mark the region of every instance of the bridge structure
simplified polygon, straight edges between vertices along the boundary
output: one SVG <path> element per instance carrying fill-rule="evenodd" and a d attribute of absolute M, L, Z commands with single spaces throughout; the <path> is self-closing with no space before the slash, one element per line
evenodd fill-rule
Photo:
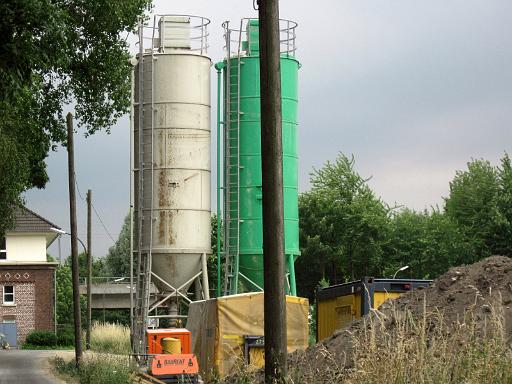
<path fill-rule="evenodd" d="M 92 277 L 91 296 L 91 308 L 107 310 L 112 309 L 130 309 L 130 292 L 135 293 L 135 284 L 130 288 L 130 277 Z M 150 302 L 156 301 L 158 290 L 152 283 L 150 289 Z M 85 296 L 87 292 L 86 278 L 81 280 L 80 289 L 80 294 Z"/>

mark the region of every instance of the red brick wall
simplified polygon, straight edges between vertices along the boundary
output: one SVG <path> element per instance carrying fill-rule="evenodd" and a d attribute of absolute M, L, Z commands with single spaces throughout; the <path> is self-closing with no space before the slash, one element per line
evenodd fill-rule
<path fill-rule="evenodd" d="M 0 322 L 4 319 L 15 319 L 17 325 L 18 335 L 18 343 L 23 343 L 28 333 L 34 330 L 41 330 L 54 331 L 54 267 L 51 265 L 42 265 L 12 266 L 0 264 L 0 294 L 4 285 L 13 285 L 15 292 L 15 306 L 7 306 L 3 304 L 3 295 L 0 299 Z"/>

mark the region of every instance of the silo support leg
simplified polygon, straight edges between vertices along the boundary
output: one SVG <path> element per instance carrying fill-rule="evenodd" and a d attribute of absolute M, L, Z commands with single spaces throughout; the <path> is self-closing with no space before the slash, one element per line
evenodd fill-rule
<path fill-rule="evenodd" d="M 194 285 L 194 292 L 195 300 L 198 301 L 202 299 L 203 293 L 202 285 L 201 283 L 202 277 L 199 277 L 195 280 Z"/>
<path fill-rule="evenodd" d="M 294 262 L 294 256 L 295 255 L 292 254 L 288 255 L 288 264 L 289 276 L 290 290 L 290 294 L 293 296 L 297 296 L 296 287 L 295 275 Z"/>
<path fill-rule="evenodd" d="M 207 257 L 206 253 L 202 253 L 202 279 L 203 295 L 205 300 L 207 300 L 210 298 L 209 295 L 208 272 L 207 274 Z"/>

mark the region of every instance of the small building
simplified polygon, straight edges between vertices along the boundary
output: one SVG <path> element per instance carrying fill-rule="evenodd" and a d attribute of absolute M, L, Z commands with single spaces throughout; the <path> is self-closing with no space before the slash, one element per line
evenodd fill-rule
<path fill-rule="evenodd" d="M 55 272 L 58 262 L 48 262 L 46 251 L 48 247 L 59 235 L 54 229 L 60 229 L 59 227 L 25 207 L 17 208 L 14 229 L 6 231 L 5 236 L 0 238 L 0 333 L 4 334 L 7 340 L 11 346 L 18 346 L 24 342 L 27 335 L 34 330 L 49 331 L 55 331 Z"/>

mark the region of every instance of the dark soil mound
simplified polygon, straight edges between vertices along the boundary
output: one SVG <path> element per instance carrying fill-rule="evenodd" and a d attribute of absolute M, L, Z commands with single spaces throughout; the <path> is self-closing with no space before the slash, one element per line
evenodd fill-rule
<path fill-rule="evenodd" d="M 512 339 L 512 258 L 500 256 L 491 256 L 472 265 L 453 268 L 433 282 L 430 287 L 409 292 L 396 300 L 386 302 L 378 311 L 373 312 L 370 316 L 387 329 L 393 329 L 397 316 L 407 313 L 420 320 L 426 314 L 438 313 L 439 317 L 429 317 L 428 331 L 433 332 L 440 326 L 435 319 L 442 318 L 443 332 L 450 333 L 451 327 L 457 326 L 471 318 L 471 324 L 483 333 L 491 315 L 496 315 L 495 311 L 500 310 L 499 315 L 503 321 L 505 336 L 509 343 Z M 289 370 L 294 382 L 308 382 L 322 383 L 332 382 L 332 377 L 338 377 L 340 381 L 353 365 L 353 344 L 354 336 L 371 327 L 372 322 L 364 318 L 353 322 L 348 328 L 336 331 L 331 337 L 303 351 L 296 352 L 289 356 Z M 262 382 L 262 371 L 256 373 L 255 382 Z"/>

